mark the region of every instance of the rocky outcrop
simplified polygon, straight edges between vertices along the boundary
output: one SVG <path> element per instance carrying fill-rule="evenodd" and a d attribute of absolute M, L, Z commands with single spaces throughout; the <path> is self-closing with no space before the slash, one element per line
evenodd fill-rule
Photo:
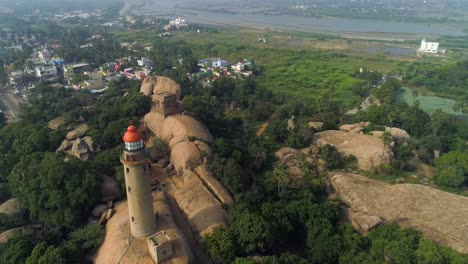
<path fill-rule="evenodd" d="M 367 122 L 359 122 L 361 123 L 349 124 L 340 125 L 339 130 L 345 132 L 350 132 L 359 133 L 364 130 L 365 126 L 366 127 L 371 123 Z"/>
<path fill-rule="evenodd" d="M 91 212 L 94 217 L 99 217 L 108 210 L 108 206 L 105 204 L 97 204 L 93 209 Z"/>
<path fill-rule="evenodd" d="M 0 234 L 0 247 L 7 243 L 9 241 L 8 240 L 17 235 L 20 234 L 25 231 L 29 233 L 31 229 L 39 230 L 44 227 L 40 226 L 42 225 L 30 225 L 28 226 L 20 227 L 7 230 L 1 233 Z"/>
<path fill-rule="evenodd" d="M 314 122 L 312 121 L 308 123 L 309 128 L 312 128 L 318 130 L 322 129 L 322 128 L 324 124 L 323 122 Z"/>
<path fill-rule="evenodd" d="M 66 139 L 69 140 L 75 140 L 75 139 L 83 137 L 88 130 L 89 128 L 87 124 L 83 123 L 84 124 L 81 124 L 76 127 L 66 135 Z"/>
<path fill-rule="evenodd" d="M 386 127 L 385 130 L 386 131 L 390 133 L 395 141 L 400 144 L 407 142 L 410 140 L 410 136 L 408 132 L 402 129 L 393 127 Z"/>
<path fill-rule="evenodd" d="M 195 232 L 202 237 L 212 232 L 216 227 L 225 226 L 227 225 L 226 217 L 226 213 L 221 204 L 209 191 L 203 184 L 203 182 L 191 171 L 186 171 L 183 176 L 184 182 L 184 188 L 181 188 L 175 191 L 174 197 L 181 210 L 190 222 Z"/>
<path fill-rule="evenodd" d="M 333 130 L 329 130 L 317 133 L 314 136 L 315 143 L 320 146 L 328 144 L 335 146 L 342 155 L 352 155 L 356 157 L 358 161 L 358 167 L 363 170 L 372 170 L 386 163 L 390 163 L 393 155 L 391 150 L 389 147 L 385 147 L 381 140 L 378 138 L 368 135 L 350 132 L 346 132 Z"/>
<path fill-rule="evenodd" d="M 68 153 L 82 160 L 89 160 L 93 159 L 95 154 L 95 150 L 94 143 L 91 137 L 88 136 L 82 139 L 78 137 L 73 143 L 69 152 Z"/>
<path fill-rule="evenodd" d="M 414 184 L 401 184 L 393 185 L 376 180 L 372 180 L 360 175 L 347 173 L 336 172 L 331 175 L 330 182 L 336 194 L 349 208 L 351 217 L 360 227 L 362 231 L 366 231 L 381 220 L 387 222 L 395 222 L 404 227 L 410 227 L 422 232 L 425 237 L 464 253 L 468 253 L 468 226 L 465 221 L 468 217 L 468 197 L 461 196 L 445 192 L 426 186 Z"/>
<path fill-rule="evenodd" d="M 5 231 L 1 233 L 0 234 L 0 246 L 2 246 L 7 243 L 9 239 L 10 239 L 16 235 L 22 232 L 23 228 L 19 227 L 20 228 L 15 228 Z"/>
<path fill-rule="evenodd" d="M 226 189 L 207 169 L 205 164 L 201 166 L 198 166 L 195 170 L 196 174 L 198 175 L 203 182 L 218 199 L 218 200 L 227 205 L 232 205 L 234 204 L 234 200 Z"/>
<path fill-rule="evenodd" d="M 96 147 L 91 137 L 87 136 L 83 138 L 78 138 L 72 141 L 71 141 L 67 139 L 64 140 L 56 151 L 56 152 L 60 152 L 62 151 L 68 154 L 76 157 L 82 160 L 90 160 L 94 158 L 95 157 Z"/>
<path fill-rule="evenodd" d="M 48 122 L 48 128 L 53 129 L 51 130 L 56 130 L 62 126 L 65 122 L 65 118 L 62 116 L 60 116 Z"/>
<path fill-rule="evenodd" d="M 299 153 L 299 151 L 293 148 L 287 147 L 283 147 L 274 153 L 275 157 L 279 160 L 283 162 L 287 162 L 292 158 L 296 158 Z"/>
<path fill-rule="evenodd" d="M 151 96 L 154 94 L 166 93 L 175 94 L 178 101 L 181 97 L 181 89 L 180 85 L 173 80 L 167 77 L 160 76 L 156 76 L 154 77 L 146 78 L 143 82 L 139 91 L 147 96 Z"/>
<path fill-rule="evenodd" d="M 104 203 L 110 201 L 118 200 L 121 196 L 120 190 L 116 180 L 108 176 L 104 175 L 102 177 L 102 181 L 100 187 L 100 191 L 101 197 L 100 202 Z"/>
<path fill-rule="evenodd" d="M 119 263 L 155 264 L 149 253 L 146 239 L 137 239 L 130 235 L 129 226 L 128 206 L 126 201 L 115 204 L 114 216 L 107 221 L 106 228 L 106 234 L 103 241 L 94 258 L 94 263 L 98 264 Z M 193 259 L 193 254 L 184 236 L 177 227 L 172 213 L 168 204 L 168 198 L 164 192 L 159 191 L 153 193 L 153 201 L 154 211 L 158 213 L 157 223 L 157 232 L 163 230 L 172 233 L 176 239 L 174 243 L 174 256 L 163 263 L 165 264 L 183 264 L 192 263 Z"/>
<path fill-rule="evenodd" d="M 6 201 L 2 204 L 0 206 L 0 213 L 2 213 L 9 216 L 13 216 L 17 215 L 21 212 L 19 206 L 19 204 L 17 198 L 13 198 Z"/>

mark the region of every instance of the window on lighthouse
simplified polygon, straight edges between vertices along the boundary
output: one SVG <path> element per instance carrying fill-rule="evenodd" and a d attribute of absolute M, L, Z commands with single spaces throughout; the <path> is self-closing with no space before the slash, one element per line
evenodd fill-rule
<path fill-rule="evenodd" d="M 125 142 L 125 148 L 130 151 L 134 150 L 138 150 L 143 148 L 143 140 L 140 140 L 136 142 Z"/>

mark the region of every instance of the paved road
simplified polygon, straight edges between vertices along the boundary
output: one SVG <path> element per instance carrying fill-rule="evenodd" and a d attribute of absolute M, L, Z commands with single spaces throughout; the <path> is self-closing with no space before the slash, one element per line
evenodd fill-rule
<path fill-rule="evenodd" d="M 0 90 L 0 109 L 4 112 L 6 116 L 11 116 L 9 117 L 15 118 L 18 116 L 19 112 L 19 106 L 18 101 L 14 94 L 9 91 L 5 91 L 4 89 Z"/>

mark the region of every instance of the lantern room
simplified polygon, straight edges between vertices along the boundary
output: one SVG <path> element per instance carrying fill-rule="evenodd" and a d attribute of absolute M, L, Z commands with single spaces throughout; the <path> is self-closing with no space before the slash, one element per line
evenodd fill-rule
<path fill-rule="evenodd" d="M 130 151 L 135 151 L 143 149 L 144 147 L 143 137 L 141 135 L 137 130 L 138 129 L 134 126 L 132 125 L 127 128 L 127 132 L 124 134 L 123 139 L 125 146 L 125 150 Z"/>

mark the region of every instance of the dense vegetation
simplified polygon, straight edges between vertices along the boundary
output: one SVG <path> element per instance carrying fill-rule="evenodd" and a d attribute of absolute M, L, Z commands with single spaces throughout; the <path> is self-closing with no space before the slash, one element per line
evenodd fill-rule
<path fill-rule="evenodd" d="M 289 59 L 276 58 L 275 49 L 264 49 L 259 53 L 274 62 L 257 71 L 259 76 L 244 80 L 219 78 L 206 87 L 186 74 L 196 71 L 196 58 L 186 42 L 158 40 L 149 54 L 156 62 L 155 73 L 171 77 L 183 85 L 184 95 L 182 104 L 186 112 L 204 122 L 215 138 L 215 159 L 209 169 L 235 197 L 235 205 L 227 209 L 230 228 L 217 230 L 204 240 L 204 246 L 215 263 L 257 263 L 251 256 L 259 255 L 260 263 L 381 263 L 387 261 L 398 263 L 467 263 L 466 257 L 422 238 L 418 232 L 399 228 L 394 224 L 380 226 L 365 236 L 356 233 L 349 225 L 339 223 L 340 202 L 328 199 L 326 191 L 326 175 L 310 165 L 303 180 L 294 185 L 290 184 L 286 169 L 275 160 L 272 153 L 284 146 L 300 148 L 309 146 L 314 132 L 307 124 L 311 120 L 324 122 L 324 129 L 334 128 L 341 124 L 354 121 L 370 121 L 373 129 L 380 130 L 386 125 L 408 130 L 414 140 L 406 145 L 394 145 L 395 159 L 392 165 L 376 170 L 376 174 L 396 175 L 412 169 L 409 161 L 415 156 L 438 167 L 438 174 L 432 182 L 453 191 L 459 191 L 466 183 L 467 122 L 462 118 L 437 112 L 431 115 L 422 111 L 416 102 L 412 107 L 398 101 L 398 95 L 401 83 L 391 77 L 385 81 L 380 73 L 367 71 L 358 73 L 351 61 L 355 59 L 343 55 L 314 51 L 286 52 Z M 0 263 L 83 263 L 101 241 L 104 232 L 100 226 L 85 226 L 90 207 L 99 197 L 95 191 L 102 174 L 113 175 L 118 162 L 120 135 L 130 120 L 136 121 L 150 109 L 151 101 L 138 92 L 139 82 L 122 79 L 109 82 L 109 88 L 103 96 L 97 97 L 85 93 L 39 85 L 36 93 L 22 109 L 20 123 L 0 127 L 0 203 L 15 194 L 25 211 L 16 219 L 0 216 L 0 230 L 31 224 L 40 226 L 12 239 L 0 249 Z M 66 130 L 84 118 L 90 127 L 89 133 L 103 149 L 94 161 L 85 162 L 52 152 L 59 146 Z M 341 158 L 334 147 L 327 146 L 320 148 L 327 169 L 354 169 L 354 158 Z M 352 118 L 344 113 L 352 105 L 369 96 L 379 100 L 382 105 L 373 105 Z M 47 128 L 47 122 L 61 114 L 66 122 L 57 131 Z M 257 134 L 258 125 L 269 122 L 265 132 Z M 212 47 L 211 53 L 219 55 L 224 52 L 223 47 Z M 117 168 L 117 178 L 121 179 L 122 170 Z M 292 120 L 294 126 L 288 128 L 288 120 Z M 233 48 L 231 55 L 239 51 Z"/>
<path fill-rule="evenodd" d="M 12 216 L 0 215 L 0 231 L 26 225 L 31 225 L 22 234 L 8 241 L 6 245 L 0 248 L 0 263 L 80 263 L 89 262 L 87 256 L 100 244 L 103 237 L 103 228 L 98 225 L 86 225 L 91 208 L 100 198 L 99 187 L 101 175 L 114 175 L 120 151 L 115 152 L 115 147 L 119 145 L 122 132 L 131 120 L 137 121 L 139 116 L 149 111 L 151 100 L 138 92 L 140 82 L 118 79 L 110 83 L 106 96 L 96 97 L 84 92 L 49 87 L 44 85 L 38 85 L 36 92 L 21 109 L 21 122 L 7 125 L 0 128 L 0 151 L 0 203 L 13 196 L 17 197 L 23 210 L 20 214 Z M 84 119 L 90 126 L 90 133 L 103 150 L 93 161 L 81 161 L 73 157 L 54 152 L 65 137 L 65 130 Z M 52 130 L 47 127 L 47 122 L 61 114 L 65 123 L 57 130 Z"/>
<path fill-rule="evenodd" d="M 415 63 L 409 66 L 405 75 L 405 79 L 410 85 L 427 87 L 431 91 L 451 98 L 464 97 L 468 97 L 468 92 L 466 88 L 468 84 L 468 61 L 466 60 L 461 62 L 445 65 L 432 65 L 419 63 Z"/>

